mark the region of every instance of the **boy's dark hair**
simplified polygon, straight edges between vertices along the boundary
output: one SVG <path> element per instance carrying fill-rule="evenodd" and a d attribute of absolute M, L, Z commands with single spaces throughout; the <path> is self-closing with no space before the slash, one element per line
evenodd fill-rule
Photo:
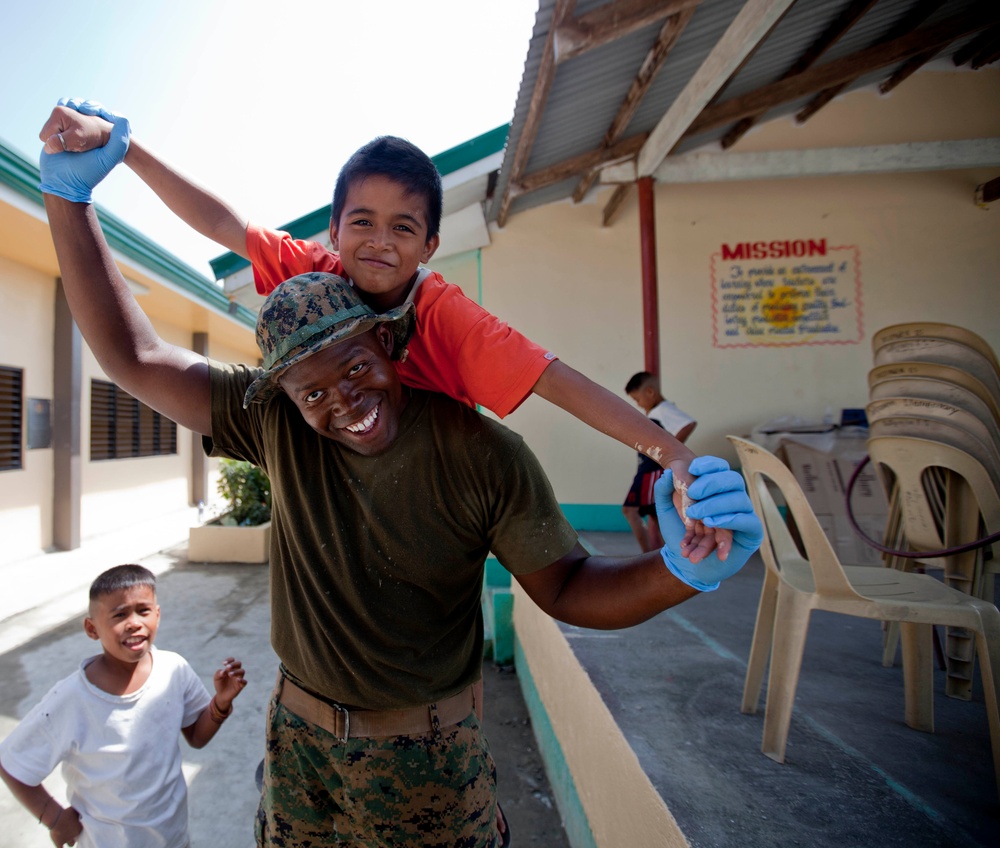
<path fill-rule="evenodd" d="M 625 394 L 631 394 L 639 390 L 645 386 L 651 381 L 656 381 L 656 376 L 650 372 L 646 371 L 640 371 L 633 375 L 629 380 L 625 388 Z"/>
<path fill-rule="evenodd" d="M 155 593 L 156 585 L 155 575 L 145 567 L 135 564 L 126 564 L 113 567 L 100 574 L 93 582 L 90 588 L 89 598 L 91 602 L 102 596 L 138 586 L 149 586 Z"/>
<path fill-rule="evenodd" d="M 333 196 L 331 216 L 334 224 L 338 225 L 345 206 L 347 194 L 351 185 L 370 176 L 383 176 L 401 185 L 408 194 L 420 196 L 427 202 L 427 214 L 428 240 L 438 235 L 442 216 L 443 196 L 441 177 L 432 160 L 421 150 L 405 139 L 392 136 L 381 136 L 364 145 L 351 156 L 338 175 Z"/>

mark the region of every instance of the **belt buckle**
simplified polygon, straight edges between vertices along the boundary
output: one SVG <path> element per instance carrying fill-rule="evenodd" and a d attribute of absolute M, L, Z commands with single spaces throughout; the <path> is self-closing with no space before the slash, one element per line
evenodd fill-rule
<path fill-rule="evenodd" d="M 330 702 L 330 705 L 335 711 L 343 716 L 344 732 L 341 741 L 346 743 L 350 737 L 350 711 L 346 708 L 338 703 L 334 702 Z"/>

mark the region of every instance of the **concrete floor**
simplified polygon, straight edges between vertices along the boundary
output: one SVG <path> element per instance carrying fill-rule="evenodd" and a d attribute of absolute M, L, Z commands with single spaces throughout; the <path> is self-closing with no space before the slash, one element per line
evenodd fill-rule
<path fill-rule="evenodd" d="M 942 673 L 936 679 L 936 734 L 917 733 L 904 725 L 901 669 L 881 667 L 879 624 L 825 614 L 814 615 L 793 716 L 786 764 L 776 764 L 759 752 L 763 715 L 746 716 L 738 710 L 762 575 L 762 564 L 756 558 L 717 592 L 699 597 L 636 628 L 605 635 L 564 626 L 564 631 L 653 782 L 694 848 L 787 846 L 908 848 L 1000 845 L 1000 815 L 981 691 L 977 684 L 971 703 L 945 698 Z M 159 574 L 163 618 L 157 644 L 183 653 L 206 680 L 224 656 L 238 655 L 247 667 L 249 683 L 221 734 L 201 752 L 182 746 L 189 784 L 193 845 L 240 848 L 252 845 L 252 821 L 257 799 L 253 776 L 262 743 L 263 713 L 277 664 L 269 644 L 266 566 L 188 565 L 182 544 L 141 560 Z M 115 545 L 88 543 L 77 553 L 48 555 L 22 565 L 0 567 L 0 738 L 54 681 L 70 673 L 94 648 L 80 628 L 87 583 L 108 564 L 129 560 L 171 535 L 165 527 L 157 538 L 142 527 Z M 567 847 L 514 674 L 487 670 L 487 730 L 498 765 L 500 798 L 511 820 L 516 845 Z M 40 848 L 51 844 L 44 830 L 4 791 L 0 791 L 0 846 Z M 591 546 L 610 554 L 633 554 L 636 545 L 629 534 L 584 534 Z M 177 528 L 186 527 L 190 516 L 178 515 Z M 57 791 L 59 778 L 47 781 Z"/>
<path fill-rule="evenodd" d="M 902 668 L 881 666 L 881 624 L 827 613 L 813 615 L 792 718 L 785 764 L 777 764 L 760 753 L 764 699 L 756 716 L 740 713 L 744 677 L 763 574 L 763 563 L 756 557 L 716 592 L 699 596 L 643 625 L 606 637 L 563 625 L 575 651 L 648 774 L 694 848 L 750 848 L 772 846 L 943 848 L 947 846 L 1000 846 L 1000 814 L 985 708 L 978 678 L 971 703 L 945 697 L 943 672 L 935 672 L 935 734 L 913 731 L 903 721 Z M 607 554 L 629 554 L 637 550 L 630 534 L 584 533 L 592 547 Z"/>

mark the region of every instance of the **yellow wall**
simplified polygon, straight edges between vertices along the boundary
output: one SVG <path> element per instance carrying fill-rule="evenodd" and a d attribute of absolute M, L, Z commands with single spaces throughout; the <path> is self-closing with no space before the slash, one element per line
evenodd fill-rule
<path fill-rule="evenodd" d="M 660 339 L 664 395 L 698 418 L 699 425 L 689 444 L 696 452 L 735 457 L 723 437 L 728 433 L 745 434 L 755 425 L 785 414 L 815 419 L 866 403 L 866 374 L 871 366 L 870 336 L 881 327 L 904 321 L 929 320 L 965 325 L 1000 350 L 1000 285 L 1000 205 L 985 211 L 972 203 L 975 185 L 998 176 L 994 171 L 941 171 L 912 174 L 865 175 L 688 185 L 657 185 L 656 198 Z M 513 216 L 483 252 L 483 305 L 599 383 L 620 395 L 628 376 L 643 367 L 641 282 L 638 211 L 634 193 L 610 228 L 602 228 L 599 216 L 611 189 L 606 188 L 584 204 L 556 203 Z M 829 245 L 852 245 L 859 248 L 863 331 L 859 344 L 734 349 L 713 346 L 710 261 L 723 243 L 794 238 L 826 238 Z M 778 121 L 749 136 L 740 149 L 877 144 L 904 141 L 911 130 L 920 141 L 1000 136 L 1000 71 L 918 74 L 887 99 L 866 91 L 844 97 L 813 127 Z M 633 473 L 633 453 L 533 397 L 508 419 L 540 456 L 562 503 L 619 504 Z"/>
<path fill-rule="evenodd" d="M 51 345 L 39 345 L 39 338 L 52 338 L 54 319 L 54 286 L 50 278 L 0 256 L 0 302 L 4 303 L 0 315 L 0 365 L 22 369 L 25 404 L 28 398 L 53 398 L 53 357 Z M 0 472 L 0 536 L 5 542 L 0 548 L 0 563 L 20 558 L 51 544 L 52 499 L 50 495 L 53 475 L 52 451 L 47 449 L 27 450 L 24 442 L 23 469 Z"/>
<path fill-rule="evenodd" d="M 24 369 L 24 397 L 53 399 L 53 350 L 55 283 L 59 271 L 42 209 L 0 185 L 0 303 L 0 365 Z M 85 344 L 82 349 L 81 470 L 81 537 L 85 540 L 130 525 L 158 512 L 175 512 L 189 506 L 193 450 L 202 450 L 191 432 L 178 427 L 177 455 L 89 462 L 91 379 L 108 379 Z M 120 260 L 124 274 L 147 290 L 137 298 L 163 339 L 190 349 L 194 332 L 208 333 L 210 355 L 224 361 L 256 362 L 259 356 L 251 329 L 182 290 L 176 284 L 145 268 Z M 24 450 L 24 468 L 0 473 L 0 532 L 4 539 L 0 564 L 31 557 L 52 545 L 53 457 L 52 449 Z M 217 462 L 208 460 L 208 501 L 217 497 L 215 483 Z"/>

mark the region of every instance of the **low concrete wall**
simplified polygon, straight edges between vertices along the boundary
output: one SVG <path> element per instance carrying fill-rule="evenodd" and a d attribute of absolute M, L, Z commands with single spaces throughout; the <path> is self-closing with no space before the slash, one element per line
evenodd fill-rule
<path fill-rule="evenodd" d="M 556 622 L 538 609 L 515 581 L 513 585 L 517 672 L 548 773 L 572 848 L 687 848 L 689 844 L 660 795 L 654 787 Z"/>

